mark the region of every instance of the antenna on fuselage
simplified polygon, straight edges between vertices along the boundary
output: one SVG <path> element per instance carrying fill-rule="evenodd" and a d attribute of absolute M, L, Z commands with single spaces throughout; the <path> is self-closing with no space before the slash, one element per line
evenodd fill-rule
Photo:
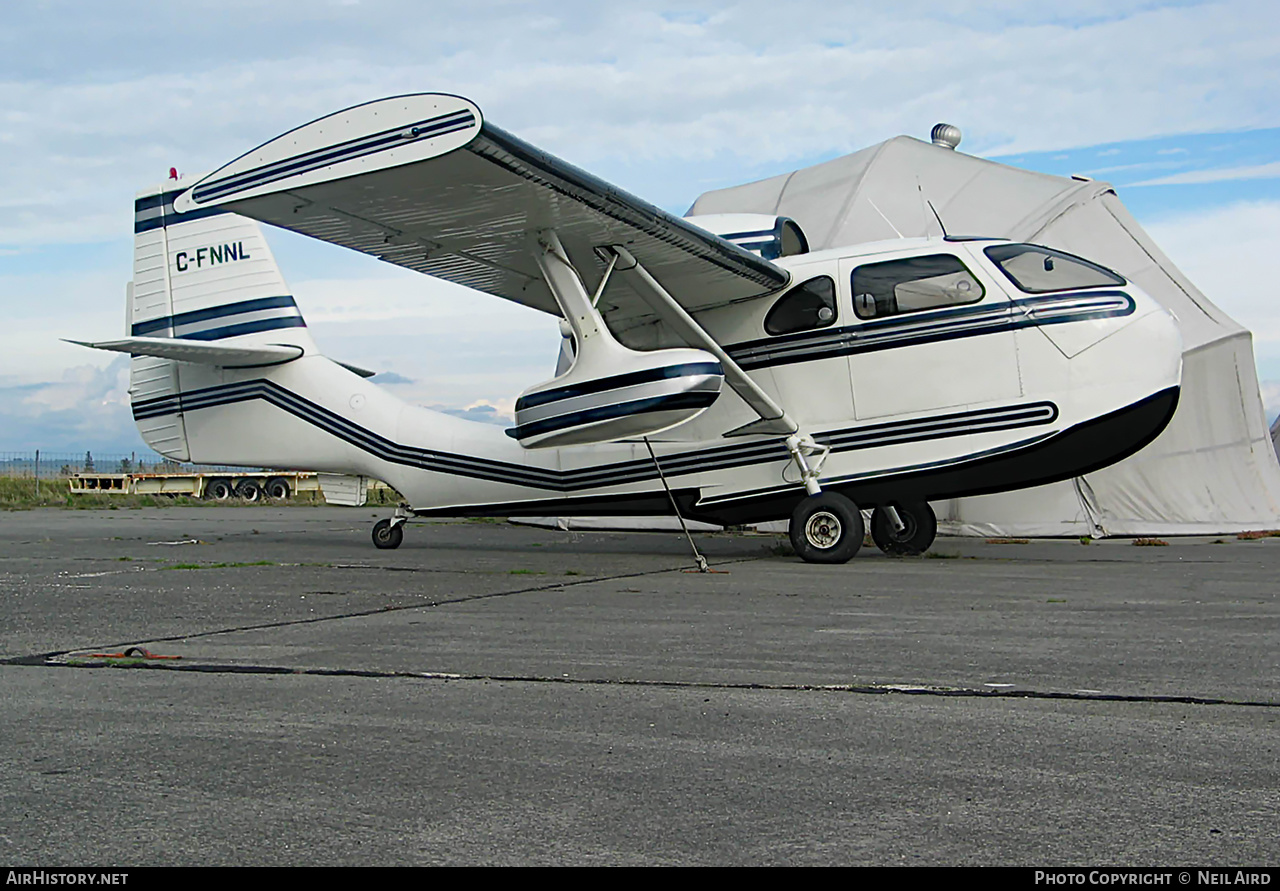
<path fill-rule="evenodd" d="M 943 236 L 945 238 L 949 236 L 942 220 L 936 209 L 928 199 L 925 203 L 926 203 L 942 230 Z"/>
<path fill-rule="evenodd" d="M 942 221 L 940 216 L 930 201 L 925 199 L 921 182 L 917 174 L 917 188 L 922 207 L 922 217 L 924 214 L 924 206 L 927 206 L 940 227 L 942 231 L 942 237 L 946 239 L 947 235 L 945 225 Z M 927 220 L 925 216 L 926 237 L 930 237 L 927 232 L 928 227 Z"/>

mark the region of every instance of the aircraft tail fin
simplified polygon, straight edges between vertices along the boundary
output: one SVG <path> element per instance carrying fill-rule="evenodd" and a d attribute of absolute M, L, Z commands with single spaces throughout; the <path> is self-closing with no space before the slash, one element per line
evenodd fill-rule
<path fill-rule="evenodd" d="M 218 208 L 205 208 L 182 214 L 175 212 L 172 202 L 196 180 L 174 180 L 140 192 L 135 202 L 135 246 L 133 278 L 127 296 L 125 341 L 113 342 L 115 349 L 145 341 L 168 342 L 172 347 L 133 351 L 130 392 L 133 405 L 176 396 L 196 383 L 182 380 L 199 372 L 190 362 L 218 365 L 245 364 L 220 361 L 219 354 L 275 352 L 282 346 L 295 357 L 318 352 L 257 222 Z M 171 413 L 137 419 L 144 440 L 164 456 L 189 461 L 189 451 L 182 413 Z"/>

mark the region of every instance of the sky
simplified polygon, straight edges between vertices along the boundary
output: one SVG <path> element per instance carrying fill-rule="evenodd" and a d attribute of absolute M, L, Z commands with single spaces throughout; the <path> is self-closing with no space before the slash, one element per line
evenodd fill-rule
<path fill-rule="evenodd" d="M 1269 2 L 914 2 L 547 3 L 375 0 L 100 2 L 8 0 L 0 27 L 0 383 L 0 454 L 10 450 L 145 452 L 129 414 L 127 359 L 63 343 L 59 338 L 111 339 L 123 330 L 125 284 L 132 273 L 132 196 L 176 167 L 186 174 L 209 170 L 295 126 L 353 104 L 404 92 L 439 91 L 468 96 L 495 124 L 669 211 L 682 214 L 700 193 L 818 163 L 903 133 L 926 139 L 934 122 L 951 121 L 965 132 L 961 151 L 1041 171 L 1106 179 L 1165 252 L 1209 298 L 1251 331 L 1269 420 L 1280 411 L 1280 304 L 1268 265 L 1280 248 L 1280 4 Z M 559 340 L 554 319 L 277 229 L 267 238 L 319 345 L 330 357 L 379 371 L 381 381 L 408 401 L 502 421 L 520 390 L 552 375 Z"/>

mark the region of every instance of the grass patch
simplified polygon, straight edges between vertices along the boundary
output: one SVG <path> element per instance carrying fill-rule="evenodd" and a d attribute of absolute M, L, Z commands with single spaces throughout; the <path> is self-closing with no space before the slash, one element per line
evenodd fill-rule
<path fill-rule="evenodd" d="M 1237 534 L 1236 538 L 1239 540 L 1259 540 L 1272 537 L 1280 537 L 1280 530 L 1258 530 L 1256 531 L 1248 531 Z"/>
<path fill-rule="evenodd" d="M 1093 540 L 1091 536 L 1086 535 L 1079 538 L 1079 543 L 1086 546 L 1092 544 Z"/>
<path fill-rule="evenodd" d="M 1132 543 L 1133 546 L 1168 546 L 1169 542 L 1158 538 L 1151 538 L 1135 538 Z"/>
<path fill-rule="evenodd" d="M 1022 545 L 1029 544 L 1031 540 L 1024 538 L 990 538 L 986 539 L 986 544 L 997 544 L 1002 545 L 1006 544 L 1011 545 Z"/>
<path fill-rule="evenodd" d="M 167 507 L 215 506 L 219 507 L 292 506 L 306 507 L 326 504 L 319 491 L 295 492 L 288 500 L 249 502 L 234 498 L 223 501 L 207 501 L 184 495 L 130 494 L 112 494 L 96 492 L 71 493 L 67 478 L 47 479 L 36 480 L 32 478 L 0 477 L 0 510 L 16 511 L 37 508 L 57 508 L 79 510 L 112 510 Z"/>
<path fill-rule="evenodd" d="M 513 569 L 515 570 L 510 570 L 508 574 L 517 575 L 546 575 L 547 573 L 543 571 L 538 571 L 527 569 Z"/>

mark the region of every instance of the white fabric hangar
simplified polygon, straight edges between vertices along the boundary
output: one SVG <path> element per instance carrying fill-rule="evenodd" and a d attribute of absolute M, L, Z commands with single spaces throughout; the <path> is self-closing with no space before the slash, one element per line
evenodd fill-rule
<path fill-rule="evenodd" d="M 1108 183 L 1031 172 L 960 153 L 951 147 L 901 136 L 846 156 L 754 183 L 705 193 L 692 205 L 690 215 L 754 213 L 791 217 L 803 228 L 812 250 L 890 238 L 942 235 L 930 203 L 950 234 L 995 236 L 1054 247 L 1111 266 L 1172 310 L 1181 323 L 1184 341 L 1183 391 L 1174 420 L 1154 442 L 1128 460 L 1084 477 L 1038 488 L 936 503 L 942 532 L 978 535 L 1079 536 L 1224 533 L 1280 527 L 1280 465 L 1261 401 L 1250 333 L 1218 308 L 1176 268 L 1132 217 Z"/>

